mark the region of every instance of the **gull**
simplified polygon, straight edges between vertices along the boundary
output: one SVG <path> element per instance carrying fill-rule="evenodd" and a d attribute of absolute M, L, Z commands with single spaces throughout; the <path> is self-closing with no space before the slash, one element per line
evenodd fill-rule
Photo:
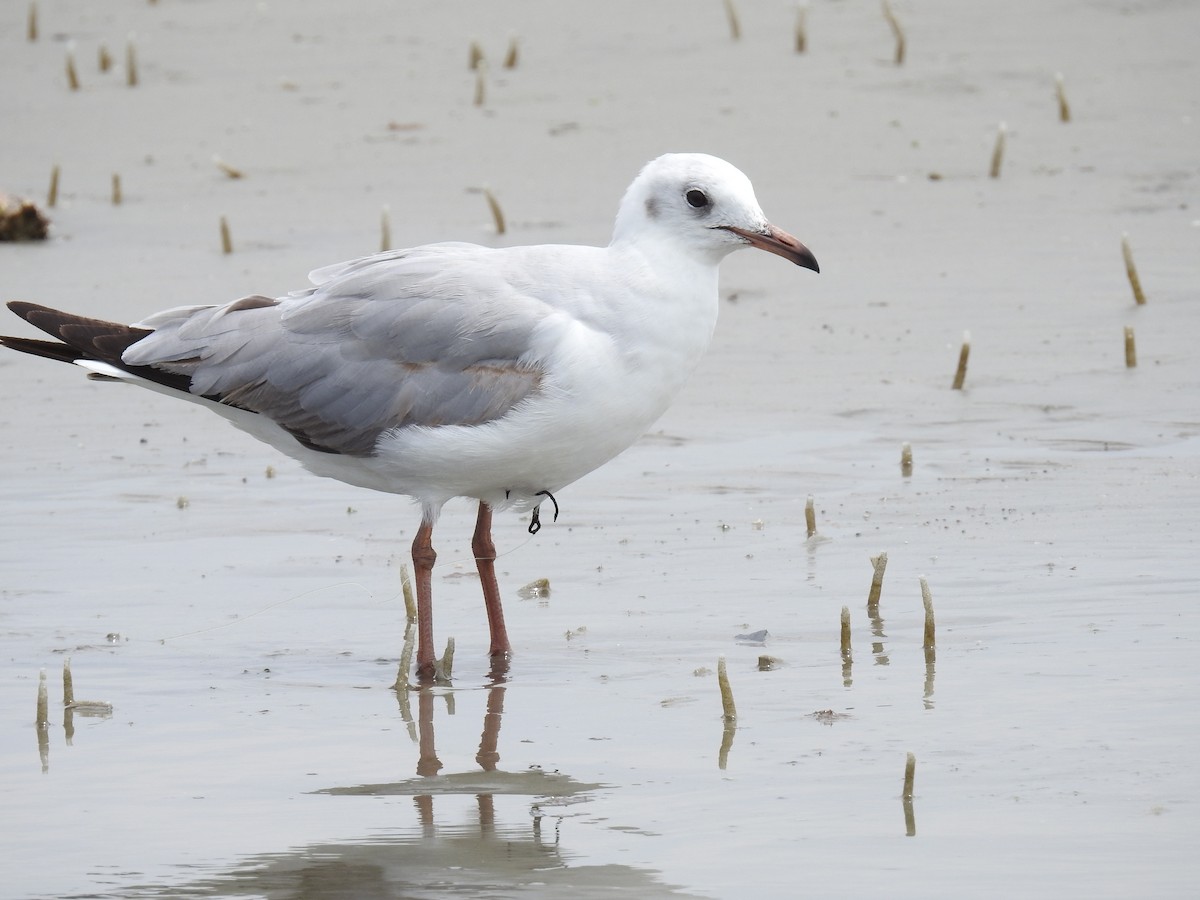
<path fill-rule="evenodd" d="M 753 246 L 817 272 L 816 258 L 799 240 L 767 221 L 746 175 L 713 155 L 664 154 L 643 167 L 620 201 L 611 242 L 606 246 L 542 245 L 495 248 L 455 242 L 389 251 L 312 271 L 310 288 L 274 298 L 254 294 L 225 304 L 169 308 L 130 326 L 93 319 L 26 302 L 9 302 L 9 309 L 56 340 L 0 337 L 0 346 L 80 366 L 94 379 L 132 384 L 202 404 L 314 472 L 359 487 L 410 496 L 421 506 L 421 518 L 412 547 L 417 599 L 417 677 L 426 682 L 436 677 L 432 616 L 433 528 L 445 503 L 456 496 L 479 501 L 472 547 L 484 595 L 493 671 L 505 671 L 511 653 L 494 566 L 493 510 L 531 510 L 530 534 L 541 528 L 540 505 L 549 499 L 557 516 L 556 493 L 619 454 L 647 431 L 672 402 L 710 343 L 718 315 L 718 264 L 734 250 Z"/>

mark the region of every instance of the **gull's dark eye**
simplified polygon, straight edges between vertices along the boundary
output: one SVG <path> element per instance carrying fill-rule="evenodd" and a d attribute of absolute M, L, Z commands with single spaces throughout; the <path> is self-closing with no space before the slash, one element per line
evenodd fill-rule
<path fill-rule="evenodd" d="M 703 191 L 696 189 L 688 190 L 685 196 L 687 201 L 692 208 L 701 209 L 707 207 L 710 203 L 708 196 Z"/>

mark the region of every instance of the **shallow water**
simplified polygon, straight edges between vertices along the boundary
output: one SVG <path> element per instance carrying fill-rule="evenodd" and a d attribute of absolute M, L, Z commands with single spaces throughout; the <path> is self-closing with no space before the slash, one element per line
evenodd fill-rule
<path fill-rule="evenodd" d="M 889 67 L 886 25 L 841 3 L 814 6 L 807 57 L 777 54 L 777 33 L 746 11 L 741 45 L 672 3 L 641 13 L 672 28 L 561 20 L 530 4 L 512 24 L 480 5 L 472 30 L 431 10 L 426 34 L 362 11 L 382 38 L 353 43 L 318 3 L 259 8 L 229 40 L 255 42 L 210 76 L 195 36 L 228 31 L 223 3 L 99 13 L 40 3 L 46 31 L 145 36 L 142 88 L 58 92 L 61 42 L 27 45 L 10 24 L 2 65 L 27 80 L 42 106 L 17 110 L 30 126 L 0 153 L 18 191 L 41 190 L 47 155 L 61 154 L 74 182 L 47 247 L 0 247 L 6 294 L 128 319 L 165 305 L 292 289 L 307 268 L 370 249 L 380 202 L 392 201 L 397 242 L 489 237 L 476 186 L 486 178 L 509 205 L 515 241 L 603 240 L 617 193 L 644 158 L 683 145 L 724 154 L 751 173 L 768 214 L 814 246 L 824 272 L 817 278 L 749 253 L 728 261 L 714 349 L 657 430 L 612 464 L 559 495 L 563 516 L 532 539 L 516 515 L 498 519 L 499 569 L 516 656 L 503 684 L 487 677 L 485 625 L 468 545 L 473 510 L 452 504 L 437 527 L 436 634 L 457 639 L 454 685 L 400 698 L 391 688 L 405 632 L 398 569 L 417 522 L 408 503 L 313 478 L 208 414 L 11 354 L 0 359 L 1 776 L 10 864 L 0 895 L 18 897 L 635 896 L 1013 896 L 1191 896 L 1200 786 L 1189 748 L 1196 742 L 1200 469 L 1195 130 L 1199 115 L 1192 6 L 1060 3 L 996 10 L 957 21 L 955 4 L 893 5 L 913 30 L 907 66 Z M 475 116 L 465 58 L 471 30 L 500 35 L 521 31 L 526 62 L 495 82 L 491 107 Z M 111 716 L 70 716 L 56 705 L 64 659 L 71 658 L 77 697 L 112 702 Z M 1134 308 L 1119 258 L 1119 233 L 1130 230 L 1151 303 Z M 400 48 L 411 57 L 399 95 L 375 94 L 373 71 Z M 84 179 L 126 165 L 127 204 L 115 212 Z M 123 135 L 96 144 L 94 118 L 127 103 L 142 112 Z M 1010 124 L 1010 159 L 999 182 L 984 175 L 997 120 Z M 739 718 L 728 742 L 714 672 L 726 656 Z M 227 211 L 250 238 L 222 259 L 210 223 Z M 920 576 L 928 578 L 937 618 L 936 657 L 923 652 Z M 866 614 L 872 555 L 889 553 L 878 622 Z M 1053 121 L 1052 72 L 1064 68 L 1077 120 Z M 40 747 L 33 704 L 42 668 L 51 686 L 51 724 Z M 215 151 L 252 169 L 244 184 L 216 181 L 207 158 Z M 973 340 L 965 392 L 948 389 L 965 329 Z M 1139 367 L 1124 368 L 1121 328 L 1137 326 Z M 838 653 L 841 607 L 852 610 L 852 663 Z M 911 808 L 900 799 L 906 753 L 918 759 Z M 290 138 L 272 161 L 258 119 Z M 819 539 L 806 540 L 804 502 L 814 495 Z M 521 599 L 519 587 L 547 577 L 550 596 Z M 899 472 L 902 442 L 913 445 L 913 476 Z M 805 108 L 780 117 L 779 92 Z M 297 144 L 320 121 L 329 137 Z M 652 104 L 643 84 L 661 70 Z M 764 645 L 736 640 L 765 628 Z"/>
<path fill-rule="evenodd" d="M 1182 749 L 1194 734 L 1195 681 L 1187 677 L 1198 627 L 1186 540 L 1174 542 L 1129 497 L 1109 496 L 1126 526 L 1109 535 L 1084 525 L 1088 512 L 1057 503 L 1103 471 L 1104 454 L 1042 476 L 1045 501 L 1005 500 L 1008 479 L 970 481 L 975 498 L 949 512 L 937 476 L 894 481 L 892 494 L 851 488 L 818 515 L 824 542 L 803 541 L 803 511 L 766 490 L 762 476 L 725 465 L 738 446 L 706 452 L 686 445 L 674 451 L 685 481 L 732 476 L 764 487 L 751 504 L 720 489 L 687 491 L 688 513 L 606 497 L 606 478 L 572 493 L 591 519 L 564 521 L 533 543 L 507 521 L 506 585 L 549 576 L 551 596 L 527 601 L 506 592 L 516 651 L 510 682 L 488 686 L 475 584 L 452 563 L 436 586 L 439 634 L 457 637 L 456 687 L 413 694 L 404 710 L 392 689 L 403 610 L 372 534 L 339 538 L 273 531 L 274 513 L 311 497 L 311 483 L 292 470 L 247 486 L 280 506 L 213 497 L 238 533 L 184 541 L 162 532 L 128 583 L 119 572 L 131 564 L 86 532 L 55 550 L 89 562 L 85 578 L 41 575 L 56 588 L 8 594 L 5 640 L 11 660 L 3 757 L 12 821 L 43 824 L 12 835 L 13 849 L 34 860 L 57 847 L 54 867 L 21 874 L 20 893 L 53 897 L 84 886 L 118 895 L 320 896 L 333 883 L 368 896 L 427 896 L 446 883 L 485 897 L 528 890 L 585 895 L 621 888 L 651 896 L 677 886 L 708 896 L 735 896 L 750 882 L 769 893 L 791 890 L 798 861 L 815 893 L 847 884 L 890 892 L 899 877 L 921 891 L 1010 890 L 1087 881 L 1101 897 L 1150 888 L 1159 896 L 1185 893 L 1197 781 Z M 72 657 L 77 695 L 113 702 L 111 718 L 76 718 L 70 743 L 56 713 L 42 773 L 30 714 L 37 667 L 48 667 L 52 686 L 64 655 Z M 723 728 L 713 669 L 719 654 L 728 657 L 739 719 L 721 768 Z M 930 579 L 940 636 L 932 669 L 922 650 L 918 572 Z M 889 550 L 877 635 L 864 607 L 872 554 Z M 609 470 L 616 489 L 664 453 L 651 442 Z M 918 757 L 911 840 L 900 791 L 906 751 Z M 852 607 L 854 659 L 847 671 L 837 649 L 837 610 Z M 466 537 L 470 511 L 451 512 L 441 531 Z M 764 627 L 766 646 L 740 644 L 734 636 Z M 362 523 L 383 509 L 373 500 L 346 521 Z M 776 671 L 757 671 L 763 652 L 783 661 Z M 317 558 L 347 579 L 311 572 Z M 179 518 L 207 515 L 196 498 Z"/>

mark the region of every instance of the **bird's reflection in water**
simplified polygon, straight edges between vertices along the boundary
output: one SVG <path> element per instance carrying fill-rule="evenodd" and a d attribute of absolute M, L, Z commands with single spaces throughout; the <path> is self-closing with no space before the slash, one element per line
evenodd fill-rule
<path fill-rule="evenodd" d="M 518 772 L 505 772 L 498 767 L 501 756 L 498 748 L 507 686 L 499 678 L 486 690 L 486 705 L 481 736 L 475 758 L 480 770 L 441 775 L 444 765 L 438 755 L 435 734 L 435 708 L 444 702 L 446 715 L 455 715 L 456 694 L 431 688 L 399 692 L 401 714 L 408 720 L 418 754 L 415 770 L 418 778 L 399 782 L 327 789 L 317 792 L 337 795 L 412 796 L 424 839 L 432 839 L 439 835 L 435 812 L 437 800 L 452 795 L 475 795 L 480 838 L 495 836 L 497 827 L 496 810 L 496 795 L 532 797 L 530 839 L 534 846 L 541 846 L 541 821 L 545 816 L 544 807 L 548 805 L 558 808 L 587 799 L 587 794 L 601 785 L 580 783 L 557 772 L 548 772 L 536 767 Z M 416 698 L 416 722 L 411 721 L 412 695 Z"/>
<path fill-rule="evenodd" d="M 566 775 L 535 768 L 514 772 L 500 770 L 500 733 L 507 685 L 496 683 L 486 689 L 482 732 L 476 756 L 477 770 L 443 774 L 435 739 L 435 716 L 440 707 L 446 716 L 455 715 L 456 697 L 461 706 L 482 695 L 475 691 L 449 691 L 426 687 L 401 698 L 402 716 L 415 707 L 416 777 L 396 782 L 330 787 L 312 793 L 334 797 L 412 797 L 416 823 L 397 822 L 393 828 L 373 832 L 356 841 L 312 844 L 285 852 L 254 854 L 232 869 L 182 885 L 125 887 L 121 897 L 256 897 L 310 900 L 351 897 L 375 900 L 432 896 L 493 897 L 516 893 L 535 896 L 608 897 L 615 891 L 634 891 L 638 897 L 689 897 L 659 880 L 655 871 L 620 865 L 587 865 L 585 856 L 565 850 L 559 841 L 568 806 L 585 801 L 603 785 L 579 782 Z M 542 823 L 549 818 L 556 823 L 552 834 L 546 834 Z"/>

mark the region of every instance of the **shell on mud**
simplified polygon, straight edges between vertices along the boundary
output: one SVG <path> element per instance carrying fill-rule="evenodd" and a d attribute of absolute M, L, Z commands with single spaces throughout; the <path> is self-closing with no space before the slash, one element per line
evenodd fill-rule
<path fill-rule="evenodd" d="M 0 241 L 22 242 L 46 239 L 48 235 L 49 221 L 33 202 L 0 192 Z"/>

